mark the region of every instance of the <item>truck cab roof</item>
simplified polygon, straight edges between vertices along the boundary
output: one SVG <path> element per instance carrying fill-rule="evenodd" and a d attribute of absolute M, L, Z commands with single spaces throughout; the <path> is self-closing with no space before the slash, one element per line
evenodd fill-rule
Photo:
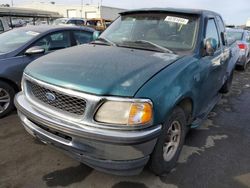
<path fill-rule="evenodd" d="M 175 13 L 179 12 L 177 13 L 189 14 L 202 15 L 206 16 L 213 15 L 219 16 L 221 15 L 217 13 L 212 11 L 200 9 L 191 9 L 175 8 L 151 8 L 147 9 L 139 9 L 126 11 L 119 13 L 122 15 L 135 13 L 152 12 L 171 12 Z"/>

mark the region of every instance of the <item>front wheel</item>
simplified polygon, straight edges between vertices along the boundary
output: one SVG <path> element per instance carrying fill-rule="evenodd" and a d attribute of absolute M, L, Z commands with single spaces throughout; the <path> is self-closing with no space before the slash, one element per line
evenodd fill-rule
<path fill-rule="evenodd" d="M 171 114 L 166 122 L 163 126 L 163 129 L 155 147 L 154 151 L 151 156 L 150 167 L 153 172 L 157 175 L 162 175 L 166 173 L 168 173 L 175 167 L 185 140 L 186 131 L 187 131 L 186 119 L 184 111 L 179 107 L 176 107 Z"/>
<path fill-rule="evenodd" d="M 10 85 L 4 82 L 0 81 L 0 118 L 1 118 L 8 114 L 14 107 L 14 102 L 15 91 Z"/>

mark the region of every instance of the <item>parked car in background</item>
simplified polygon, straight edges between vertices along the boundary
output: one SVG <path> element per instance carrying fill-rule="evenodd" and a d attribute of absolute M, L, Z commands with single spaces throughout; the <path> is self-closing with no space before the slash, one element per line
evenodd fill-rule
<path fill-rule="evenodd" d="M 71 25 L 82 26 L 86 25 L 86 21 L 85 19 L 77 18 L 58 18 L 60 19 L 56 19 L 53 23 L 53 25 L 60 25 L 69 24 Z"/>
<path fill-rule="evenodd" d="M 0 34 L 0 38 L 0 95 L 0 118 L 10 112 L 14 108 L 13 101 L 15 93 L 19 91 L 21 87 L 21 80 L 24 68 L 31 62 L 36 59 L 44 55 L 57 50 L 69 47 L 86 43 L 92 41 L 93 35 L 94 30 L 90 28 L 86 27 L 67 26 L 29 26 L 25 27 L 19 28 Z"/>
<path fill-rule="evenodd" d="M 122 175 L 131 175 L 140 173 L 147 162 L 155 174 L 160 175 L 171 171 L 175 166 L 185 140 L 188 129 L 199 126 L 220 98 L 220 93 L 225 93 L 229 91 L 233 76 L 232 71 L 229 71 L 228 66 L 231 57 L 230 49 L 227 45 L 223 20 L 219 14 L 209 11 L 202 10 L 172 9 L 148 9 L 126 11 L 105 30 L 96 41 L 89 44 L 71 48 L 53 53 L 36 60 L 25 69 L 23 80 L 23 91 L 16 95 L 15 102 L 22 124 L 29 133 L 42 141 L 53 145 L 62 149 L 71 156 L 88 165 L 102 171 Z"/>
<path fill-rule="evenodd" d="M 1 17 L 0 18 L 0 34 L 11 29 L 8 24 L 7 20 L 5 18 Z"/>
<path fill-rule="evenodd" d="M 11 19 L 10 26 L 11 28 L 15 28 L 22 27 L 27 25 L 27 22 L 21 19 L 16 19 L 18 18 L 14 19 L 15 18 Z"/>
<path fill-rule="evenodd" d="M 237 29 L 227 28 L 227 35 L 230 42 L 231 40 L 231 43 L 236 42 L 240 50 L 240 54 L 239 58 L 237 62 L 237 64 L 241 69 L 245 70 L 250 59 L 250 32 L 246 30 L 241 29 Z"/>
<path fill-rule="evenodd" d="M 89 27 L 91 27 L 95 29 L 95 30 L 102 31 L 103 31 L 113 22 L 110 20 L 99 18 L 92 18 L 94 19 L 89 19 L 86 21 L 86 25 Z"/>

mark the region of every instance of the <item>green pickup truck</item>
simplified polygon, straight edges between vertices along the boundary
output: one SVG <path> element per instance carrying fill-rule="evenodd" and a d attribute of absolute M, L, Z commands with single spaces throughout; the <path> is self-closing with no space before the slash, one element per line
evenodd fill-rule
<path fill-rule="evenodd" d="M 221 93 L 229 92 L 233 76 L 232 68 L 228 68 L 232 55 L 227 44 L 224 24 L 220 15 L 211 11 L 167 8 L 169 9 L 147 9 L 127 11 L 120 13 L 120 17 L 92 43 L 55 52 L 36 60 L 25 69 L 22 84 L 22 92 L 16 95 L 15 102 L 19 116 L 24 127 L 29 133 L 43 142 L 54 145 L 81 162 L 98 170 L 119 175 L 131 175 L 140 173 L 147 163 L 155 174 L 161 175 L 170 171 L 175 166 L 184 143 L 185 137 L 189 129 L 199 126 L 217 102 Z"/>

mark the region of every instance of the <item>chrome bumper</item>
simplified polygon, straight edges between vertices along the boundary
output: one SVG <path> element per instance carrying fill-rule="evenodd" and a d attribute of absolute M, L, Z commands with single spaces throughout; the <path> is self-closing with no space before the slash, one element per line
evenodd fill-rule
<path fill-rule="evenodd" d="M 27 131 L 29 133 L 35 137 L 46 143 L 52 144 L 61 149 L 74 158 L 90 166 L 99 170 L 120 175 L 130 175 L 139 173 L 148 161 L 149 157 L 153 150 L 161 130 L 161 125 L 151 127 L 144 130 L 129 131 L 121 130 L 110 130 L 86 126 L 78 126 L 72 123 L 53 117 L 48 114 L 43 113 L 36 109 L 25 97 L 22 92 L 16 95 L 15 102 L 22 124 Z"/>

